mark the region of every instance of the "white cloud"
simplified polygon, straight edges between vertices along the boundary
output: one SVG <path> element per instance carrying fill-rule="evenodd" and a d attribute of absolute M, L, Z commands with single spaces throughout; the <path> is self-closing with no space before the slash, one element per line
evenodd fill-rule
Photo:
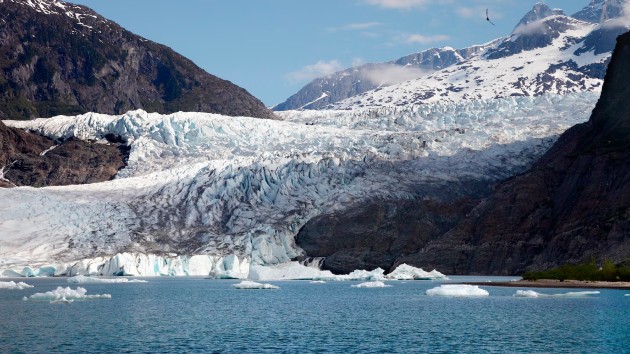
<path fill-rule="evenodd" d="M 530 23 L 518 26 L 513 32 L 513 34 L 518 35 L 528 35 L 541 33 L 545 33 L 548 28 L 545 23 L 545 19 L 541 19 Z"/>
<path fill-rule="evenodd" d="M 390 9 L 409 9 L 423 6 L 430 2 L 427 0 L 363 0 L 368 4 Z"/>
<path fill-rule="evenodd" d="M 623 27 L 630 28 L 630 1 L 625 1 L 622 8 L 622 14 L 620 17 L 607 21 L 602 24 L 602 27 L 606 28 Z"/>
<path fill-rule="evenodd" d="M 356 67 L 365 64 L 365 62 L 363 58 L 357 57 L 359 58 L 354 58 L 352 62 L 352 67 Z"/>
<path fill-rule="evenodd" d="M 368 68 L 363 68 L 360 74 L 362 78 L 368 80 L 375 85 L 391 85 L 419 78 L 425 75 L 426 72 L 417 68 L 405 66 L 401 66 L 389 64 Z"/>
<path fill-rule="evenodd" d="M 417 43 L 425 45 L 448 40 L 451 38 L 447 35 L 440 34 L 427 36 L 419 34 L 411 34 L 406 37 L 405 40 L 406 43 L 414 44 Z"/>
<path fill-rule="evenodd" d="M 329 75 L 335 72 L 339 71 L 344 68 L 341 63 L 337 60 L 325 61 L 321 60 L 316 63 L 311 65 L 308 65 L 299 70 L 290 73 L 285 76 L 287 80 L 293 83 L 298 83 L 312 80 L 316 78 Z"/>
<path fill-rule="evenodd" d="M 367 22 L 363 23 L 354 23 L 348 24 L 338 27 L 331 27 L 326 30 L 333 32 L 342 31 L 358 31 L 371 29 L 382 25 L 382 23 L 378 22 Z"/>
<path fill-rule="evenodd" d="M 346 25 L 342 27 L 342 29 L 349 30 L 363 30 L 372 28 L 380 26 L 382 24 L 379 22 L 367 22 L 365 23 L 355 23 Z"/>

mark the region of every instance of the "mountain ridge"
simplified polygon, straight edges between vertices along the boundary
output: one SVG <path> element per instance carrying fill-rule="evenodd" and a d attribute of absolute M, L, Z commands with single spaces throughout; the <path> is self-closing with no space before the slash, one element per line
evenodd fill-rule
<path fill-rule="evenodd" d="M 94 111 L 103 113 L 116 114 L 139 108 L 164 113 L 180 111 L 200 111 L 236 116 L 251 116 L 261 118 L 275 118 L 272 112 L 245 90 L 227 81 L 207 73 L 189 60 L 165 46 L 135 35 L 86 7 L 57 0 L 5 0 L 0 3 L 0 92 L 0 118 L 9 119 L 71 115 Z"/>

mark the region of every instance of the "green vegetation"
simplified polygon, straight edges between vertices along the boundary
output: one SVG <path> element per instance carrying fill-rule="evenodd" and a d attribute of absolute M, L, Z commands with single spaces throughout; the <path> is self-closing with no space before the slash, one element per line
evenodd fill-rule
<path fill-rule="evenodd" d="M 608 260 L 604 261 L 599 267 L 594 259 L 590 262 L 585 264 L 566 264 L 562 266 L 539 272 L 527 272 L 522 276 L 526 280 L 548 279 L 565 280 L 575 280 L 598 281 L 630 281 L 630 267 L 626 266 L 619 266 Z"/>

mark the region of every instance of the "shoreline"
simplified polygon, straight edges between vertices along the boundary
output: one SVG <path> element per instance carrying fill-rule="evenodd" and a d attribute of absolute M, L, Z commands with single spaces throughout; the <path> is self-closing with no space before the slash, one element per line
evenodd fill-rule
<path fill-rule="evenodd" d="M 503 282 L 465 282 L 461 284 L 484 286 L 507 287 L 549 288 L 582 288 L 607 289 L 630 290 L 630 282 L 617 282 L 595 281 L 566 280 L 562 281 L 549 279 L 542 279 L 540 280 L 523 280 Z"/>

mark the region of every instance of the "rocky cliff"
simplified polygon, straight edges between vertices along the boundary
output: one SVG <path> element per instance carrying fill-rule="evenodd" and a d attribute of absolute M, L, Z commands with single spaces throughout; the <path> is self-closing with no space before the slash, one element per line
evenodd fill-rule
<path fill-rule="evenodd" d="M 461 223 L 438 240 L 429 243 L 419 252 L 398 260 L 424 266 L 435 267 L 450 273 L 518 274 L 526 270 L 539 270 L 571 262 L 584 262 L 592 259 L 609 259 L 617 263 L 630 264 L 630 86 L 630 32 L 619 37 L 605 80 L 602 95 L 588 123 L 576 126 L 566 132 L 544 157 L 527 173 L 513 178 L 500 185 L 492 195 L 478 206 Z"/>
<path fill-rule="evenodd" d="M 129 153 L 129 147 L 110 135 L 110 142 L 87 142 L 73 138 L 63 142 L 57 141 L 18 129 L 8 127 L 0 120 L 0 167 L 0 187 L 28 186 L 39 187 L 65 185 L 93 183 L 105 181 L 113 179 L 119 170 L 126 166 Z"/>
<path fill-rule="evenodd" d="M 273 119 L 273 114 L 258 100 L 238 86 L 209 74 L 187 59 L 167 47 L 137 36 L 85 7 L 56 0 L 0 0 L 0 119 L 18 119 L 59 115 L 72 115 L 92 111 L 101 113 L 120 114 L 133 109 L 142 109 L 153 112 L 168 113 L 179 111 L 195 111 L 217 113 L 233 116 L 248 116 Z"/>

